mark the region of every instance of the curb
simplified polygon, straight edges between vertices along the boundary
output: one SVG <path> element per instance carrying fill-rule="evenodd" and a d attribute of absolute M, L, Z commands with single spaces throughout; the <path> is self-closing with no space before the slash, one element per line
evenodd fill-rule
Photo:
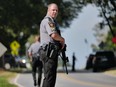
<path fill-rule="evenodd" d="M 17 82 L 18 79 L 20 75 L 19 73 L 15 78 L 13 82 L 13 83 L 19 87 L 25 87 L 23 86 Z"/>

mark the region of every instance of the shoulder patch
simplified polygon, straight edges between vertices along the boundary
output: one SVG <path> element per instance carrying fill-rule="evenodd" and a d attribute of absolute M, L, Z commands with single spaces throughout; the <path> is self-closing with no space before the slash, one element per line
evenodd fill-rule
<path fill-rule="evenodd" d="M 51 22 L 48 22 L 49 25 L 52 30 L 55 30 L 55 24 Z"/>

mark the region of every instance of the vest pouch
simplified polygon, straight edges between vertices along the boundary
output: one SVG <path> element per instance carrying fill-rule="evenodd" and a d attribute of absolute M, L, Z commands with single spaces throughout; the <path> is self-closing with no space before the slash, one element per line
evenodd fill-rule
<path fill-rule="evenodd" d="M 57 50 L 52 49 L 50 53 L 49 58 L 55 58 L 57 56 L 58 52 Z"/>

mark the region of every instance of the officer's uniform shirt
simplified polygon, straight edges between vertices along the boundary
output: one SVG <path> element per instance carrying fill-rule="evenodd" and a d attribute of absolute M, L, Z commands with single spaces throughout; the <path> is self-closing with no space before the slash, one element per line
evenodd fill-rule
<path fill-rule="evenodd" d="M 54 21 L 51 17 L 47 16 L 45 16 L 45 17 L 42 21 L 40 25 L 40 34 L 41 42 L 41 46 L 45 44 L 49 44 L 47 43 L 52 42 L 54 43 L 54 40 L 49 36 L 53 33 L 56 33 L 57 32 L 56 27 L 58 27 L 58 24 L 54 22 Z"/>
<path fill-rule="evenodd" d="M 32 55 L 38 53 L 38 51 L 40 47 L 40 42 L 36 42 L 32 44 L 28 50 L 29 54 L 31 53 Z"/>

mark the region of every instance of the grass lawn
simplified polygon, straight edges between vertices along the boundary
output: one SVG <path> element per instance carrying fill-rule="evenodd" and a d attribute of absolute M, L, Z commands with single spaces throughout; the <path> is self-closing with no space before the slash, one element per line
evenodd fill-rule
<path fill-rule="evenodd" d="M 114 68 L 113 68 L 105 72 L 107 74 L 113 75 L 116 76 L 116 67 Z"/>
<path fill-rule="evenodd" d="M 17 86 L 11 83 L 10 82 L 11 79 L 16 76 L 16 73 L 15 72 L 11 72 L 0 69 L 0 87 L 17 87 Z"/>

